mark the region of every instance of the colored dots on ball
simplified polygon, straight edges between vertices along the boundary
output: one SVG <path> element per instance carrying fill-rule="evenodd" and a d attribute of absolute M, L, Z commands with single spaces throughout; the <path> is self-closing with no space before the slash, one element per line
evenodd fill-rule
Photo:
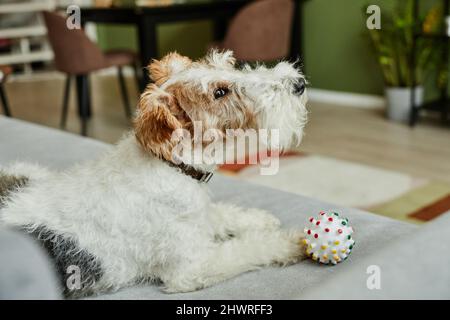
<path fill-rule="evenodd" d="M 340 217 L 338 213 L 333 211 L 320 211 L 318 216 L 308 218 L 310 225 L 304 229 L 305 240 L 304 241 L 306 254 L 313 260 L 325 264 L 335 265 L 346 259 L 351 252 L 355 244 L 354 240 L 352 238 L 353 230 L 348 221 L 345 217 Z"/>

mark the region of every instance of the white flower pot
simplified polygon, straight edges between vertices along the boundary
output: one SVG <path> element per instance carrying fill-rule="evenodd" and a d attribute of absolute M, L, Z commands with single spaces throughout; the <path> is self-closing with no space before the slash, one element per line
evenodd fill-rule
<path fill-rule="evenodd" d="M 409 121 L 411 109 L 411 89 L 403 87 L 389 87 L 385 89 L 385 94 L 387 102 L 387 112 L 386 114 L 388 119 L 399 122 L 406 123 Z M 424 89 L 423 86 L 418 86 L 414 88 L 415 92 L 415 105 L 421 105 L 423 102 Z"/>

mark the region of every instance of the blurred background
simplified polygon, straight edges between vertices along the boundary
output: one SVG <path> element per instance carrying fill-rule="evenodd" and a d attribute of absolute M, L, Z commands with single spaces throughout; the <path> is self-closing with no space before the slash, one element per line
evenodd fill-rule
<path fill-rule="evenodd" d="M 163 0 L 63 1 L 0 0 L 0 71 L 1 93 L 0 114 L 82 135 L 110 143 L 117 141 L 131 126 L 131 119 L 139 94 L 148 80 L 143 68 L 153 59 L 175 50 L 194 59 L 203 56 L 210 47 L 233 50 L 240 61 L 272 63 L 282 59 L 299 61 L 310 84 L 308 89 L 310 118 L 303 143 L 282 157 L 280 172 L 274 176 L 261 176 L 256 165 L 222 166 L 219 172 L 241 179 L 347 206 L 359 207 L 372 212 L 415 223 L 421 223 L 431 220 L 450 209 L 450 145 L 448 89 L 448 34 L 449 0 Z"/>

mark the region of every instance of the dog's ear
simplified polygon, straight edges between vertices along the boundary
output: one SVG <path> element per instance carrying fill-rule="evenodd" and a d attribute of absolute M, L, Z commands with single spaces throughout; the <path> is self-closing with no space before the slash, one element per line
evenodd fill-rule
<path fill-rule="evenodd" d="M 234 67 L 236 62 L 233 51 L 229 50 L 220 51 L 217 49 L 211 49 L 205 58 L 205 62 L 210 65 L 214 67 L 222 68 L 226 68 L 226 69 Z"/>
<path fill-rule="evenodd" d="M 175 52 L 173 52 L 168 54 L 160 60 L 153 59 L 148 68 L 149 74 L 154 83 L 159 86 L 161 85 L 170 78 L 170 76 L 187 68 L 192 62 L 188 57 L 182 56 Z"/>
<path fill-rule="evenodd" d="M 174 97 L 169 94 L 154 84 L 150 84 L 141 96 L 136 117 L 134 121 L 134 129 L 136 138 L 145 151 L 149 151 L 155 155 L 170 161 L 172 156 L 172 150 L 177 142 L 173 140 L 172 135 L 174 130 L 183 128 L 181 121 L 177 118 L 176 113 L 179 108 L 176 104 Z"/>

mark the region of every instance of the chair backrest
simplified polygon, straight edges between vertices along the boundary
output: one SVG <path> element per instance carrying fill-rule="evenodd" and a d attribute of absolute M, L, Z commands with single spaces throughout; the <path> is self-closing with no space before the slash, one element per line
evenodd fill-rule
<path fill-rule="evenodd" d="M 0 65 L 0 84 L 1 84 L 6 81 L 6 79 L 12 72 L 12 68 L 8 66 L 4 65 L 5 66 Z"/>
<path fill-rule="evenodd" d="M 54 52 L 55 58 L 55 65 L 58 71 L 73 74 L 84 74 L 106 67 L 106 60 L 104 55 L 98 46 L 89 39 L 82 29 L 69 29 L 66 25 L 66 19 L 55 12 L 45 11 L 43 14 L 48 33 L 48 38 Z"/>
<path fill-rule="evenodd" d="M 294 5 L 292 0 L 260 0 L 249 4 L 240 11 L 238 13 L 230 23 L 226 36 L 223 43 L 223 47 L 234 51 L 235 56 L 238 60 L 253 61 L 270 61 L 283 58 L 288 55 L 290 47 L 290 39 Z"/>

